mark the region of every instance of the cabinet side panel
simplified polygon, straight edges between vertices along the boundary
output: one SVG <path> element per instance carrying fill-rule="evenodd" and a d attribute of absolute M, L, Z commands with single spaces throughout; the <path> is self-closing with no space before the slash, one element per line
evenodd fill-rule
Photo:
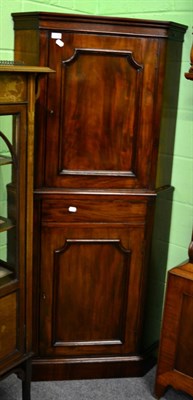
<path fill-rule="evenodd" d="M 177 339 L 178 344 L 176 350 L 176 354 L 175 369 L 189 376 L 193 377 L 193 364 L 192 360 L 193 348 L 193 318 L 189 318 L 192 314 L 193 306 L 193 296 L 187 295 L 189 294 L 184 293 L 182 303 L 180 323 L 179 330 L 178 341 Z"/>
<path fill-rule="evenodd" d="M 35 30 L 25 30 L 21 31 L 15 31 L 15 51 L 14 53 L 15 61 L 22 62 L 27 65 L 39 65 L 39 32 Z"/>
<path fill-rule="evenodd" d="M 1 318 L 0 327 L 0 358 L 1 360 L 11 355 L 16 351 L 17 347 L 17 334 L 16 336 L 17 328 L 17 299 L 16 292 L 12 294 L 8 295 L 0 299 L 0 314 Z"/>
<path fill-rule="evenodd" d="M 173 163 L 173 156 L 175 136 L 176 128 L 177 112 L 178 102 L 179 84 L 181 65 L 182 43 L 173 41 L 168 41 L 167 48 L 162 42 L 162 49 L 165 53 L 165 67 L 162 69 L 162 73 L 164 73 L 164 80 L 162 112 L 161 126 L 159 143 L 158 162 L 157 171 L 156 186 L 159 187 L 171 184 L 172 167 Z"/>

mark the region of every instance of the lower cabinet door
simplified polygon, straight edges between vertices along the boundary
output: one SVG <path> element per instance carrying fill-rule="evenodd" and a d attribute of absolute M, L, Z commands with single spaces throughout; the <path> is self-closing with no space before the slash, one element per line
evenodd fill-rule
<path fill-rule="evenodd" d="M 143 300 L 145 272 L 144 253 L 144 224 L 124 224 L 74 223 L 70 224 L 42 223 L 41 252 L 40 337 L 40 356 L 62 356 L 111 355 L 134 354 L 138 349 L 142 322 L 143 308 Z"/>

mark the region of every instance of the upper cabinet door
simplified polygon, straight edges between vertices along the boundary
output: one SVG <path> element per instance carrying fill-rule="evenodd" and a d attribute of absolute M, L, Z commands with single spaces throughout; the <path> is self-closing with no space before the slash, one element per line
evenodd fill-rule
<path fill-rule="evenodd" d="M 46 160 L 45 165 L 45 186 L 50 186 L 70 188 L 90 187 L 107 188 L 148 188 L 152 173 L 152 168 L 156 168 L 152 163 L 155 158 L 153 154 L 158 133 L 155 128 L 156 124 L 155 120 L 159 117 L 156 107 L 159 105 L 157 87 L 159 50 L 158 46 L 159 42 L 156 38 L 144 38 L 90 34 L 84 34 L 60 32 L 57 40 L 57 34 L 50 33 L 49 48 L 49 66 L 57 72 L 48 77 L 47 108 L 48 114 L 45 145 Z"/>

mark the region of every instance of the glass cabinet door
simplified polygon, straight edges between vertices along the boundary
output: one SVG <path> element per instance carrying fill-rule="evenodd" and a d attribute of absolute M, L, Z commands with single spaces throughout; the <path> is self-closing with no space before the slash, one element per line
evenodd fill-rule
<path fill-rule="evenodd" d="M 22 223 L 24 217 L 20 218 L 21 214 L 25 209 L 25 198 L 24 194 L 25 184 L 25 173 L 22 178 L 22 170 L 25 171 L 25 161 L 23 156 L 25 143 L 25 132 L 21 135 L 23 115 L 21 120 L 22 107 L 20 110 L 20 106 L 12 107 L 13 114 L 10 113 L 10 105 L 9 108 L 9 113 L 6 113 L 8 105 L 0 109 L 0 189 L 1 187 L 0 196 L 0 287 L 11 282 L 19 279 L 20 268 L 22 268 L 22 264 L 23 255 L 20 248 L 25 235 L 25 230 Z"/>

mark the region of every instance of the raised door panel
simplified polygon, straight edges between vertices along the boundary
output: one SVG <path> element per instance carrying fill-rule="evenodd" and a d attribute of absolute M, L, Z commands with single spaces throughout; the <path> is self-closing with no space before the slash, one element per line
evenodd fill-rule
<path fill-rule="evenodd" d="M 48 108 L 48 117 L 45 146 L 45 185 L 61 187 L 114 187 L 148 187 L 152 176 L 152 169 L 156 166 L 151 164 L 151 159 L 157 134 L 153 128 L 156 113 L 155 108 L 157 103 L 155 99 L 156 93 L 158 41 L 156 39 L 132 38 L 93 35 L 62 33 L 62 39 L 63 47 L 58 46 L 58 41 L 51 37 L 49 43 L 49 65 L 57 72 L 49 76 L 47 110 Z"/>
<path fill-rule="evenodd" d="M 63 90 L 61 102 L 63 106 L 60 130 L 60 146 L 62 151 L 60 154 L 60 174 L 71 173 L 75 170 L 77 174 L 82 174 L 87 170 L 91 175 L 98 173 L 102 174 L 109 171 L 119 171 L 120 174 L 128 173 L 134 175 L 135 160 L 132 159 L 135 155 L 136 138 L 133 131 L 138 129 L 137 125 L 139 118 L 139 108 L 135 107 L 141 99 L 140 93 L 142 74 L 137 73 L 143 68 L 136 63 L 132 57 L 132 52 L 126 51 L 121 51 L 97 49 L 92 50 L 91 49 L 74 49 L 74 54 L 70 59 L 63 61 L 62 76 L 62 86 Z M 125 113 L 126 107 L 130 107 L 135 112 Z M 109 82 L 109 75 L 111 78 Z"/>
<path fill-rule="evenodd" d="M 144 226 L 127 227 L 92 224 L 82 227 L 77 224 L 67 227 L 60 224 L 44 222 L 42 230 L 41 281 L 40 354 L 45 355 L 77 356 L 107 354 L 123 354 L 137 351 L 141 321 L 141 298 L 142 294 L 141 287 L 143 275 Z"/>
<path fill-rule="evenodd" d="M 129 266 L 130 252 L 122 247 L 119 240 L 85 239 L 80 240 L 74 239 L 67 239 L 63 247 L 54 251 L 54 289 L 53 293 L 54 301 L 54 305 L 53 314 L 55 323 L 53 329 L 53 346 L 59 346 L 62 344 L 71 345 L 75 345 L 75 343 L 94 344 L 122 343 L 123 326 L 122 325 L 125 315 L 125 308 L 129 274 Z M 65 313 L 65 330 L 61 317 Z"/>

